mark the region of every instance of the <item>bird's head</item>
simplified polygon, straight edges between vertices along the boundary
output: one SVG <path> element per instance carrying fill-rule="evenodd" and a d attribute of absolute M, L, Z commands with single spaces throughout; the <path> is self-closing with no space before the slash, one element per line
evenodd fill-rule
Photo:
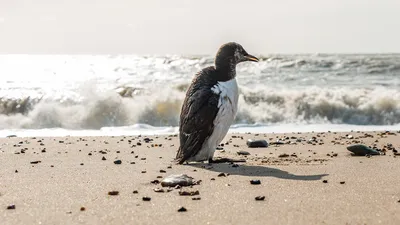
<path fill-rule="evenodd" d="M 218 51 L 216 57 L 215 62 L 217 69 L 220 68 L 235 66 L 240 63 L 242 62 L 249 61 L 257 62 L 260 60 L 257 58 L 247 53 L 241 45 L 232 41 L 221 46 Z"/>

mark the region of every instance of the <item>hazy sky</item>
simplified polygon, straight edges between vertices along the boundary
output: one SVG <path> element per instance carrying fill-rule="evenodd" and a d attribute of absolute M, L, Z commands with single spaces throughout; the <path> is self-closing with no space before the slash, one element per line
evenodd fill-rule
<path fill-rule="evenodd" d="M 238 41 L 250 52 L 256 54 L 281 53 L 361 53 L 400 52 L 400 0 L 192 0 L 0 0 L 0 53 L 86 53 L 97 54 L 101 53 L 116 54 L 120 53 L 137 54 L 214 54 L 221 43 L 229 41 Z"/>

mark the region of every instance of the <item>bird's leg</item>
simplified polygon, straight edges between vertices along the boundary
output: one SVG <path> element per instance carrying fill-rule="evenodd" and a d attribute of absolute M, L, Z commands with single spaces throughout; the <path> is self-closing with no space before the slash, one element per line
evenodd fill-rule
<path fill-rule="evenodd" d="M 238 159 L 222 158 L 218 158 L 214 160 L 212 159 L 210 159 L 208 160 L 209 164 L 214 163 L 231 163 L 246 162 L 246 160 L 244 159 Z"/>

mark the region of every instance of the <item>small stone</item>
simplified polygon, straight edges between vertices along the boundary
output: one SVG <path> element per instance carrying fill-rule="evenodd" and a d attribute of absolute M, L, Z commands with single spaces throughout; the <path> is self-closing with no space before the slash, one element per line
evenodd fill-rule
<path fill-rule="evenodd" d="M 254 185 L 258 185 L 261 184 L 261 181 L 259 180 L 250 180 L 250 184 Z"/>
<path fill-rule="evenodd" d="M 81 207 L 80 210 L 81 211 L 85 211 L 87 209 L 85 207 Z"/>
<path fill-rule="evenodd" d="M 89 156 L 93 155 L 91 154 L 93 153 L 88 153 Z"/>
<path fill-rule="evenodd" d="M 193 197 L 192 200 L 201 200 L 201 197 Z M 400 201 L 400 200 L 399 199 L 399 201 Z"/>
<path fill-rule="evenodd" d="M 264 201 L 265 200 L 265 196 L 256 196 L 255 199 L 257 201 Z"/>
<path fill-rule="evenodd" d="M 328 183 L 328 180 L 323 180 L 323 183 Z"/>
<path fill-rule="evenodd" d="M 114 164 L 121 164 L 123 162 L 120 160 L 116 160 L 115 159 Z"/>
<path fill-rule="evenodd" d="M 246 151 L 241 151 L 243 150 L 239 151 L 236 153 L 239 155 L 250 155 L 250 153 Z"/>
<path fill-rule="evenodd" d="M 246 143 L 249 148 L 253 148 L 268 147 L 268 142 L 265 140 L 258 140 L 248 139 Z"/>
<path fill-rule="evenodd" d="M 14 205 L 9 205 L 9 207 L 8 205 L 6 209 L 8 210 L 12 210 L 16 209 L 16 206 Z"/>
<path fill-rule="evenodd" d="M 107 195 L 116 196 L 114 195 L 119 195 L 119 191 L 111 191 L 107 193 L 109 194 Z"/>
<path fill-rule="evenodd" d="M 151 198 L 146 196 L 141 198 L 143 199 L 141 200 L 146 201 L 151 201 Z"/>
<path fill-rule="evenodd" d="M 159 184 L 161 182 L 158 180 L 154 180 L 149 183 L 155 184 Z"/>
<path fill-rule="evenodd" d="M 226 174 L 225 173 L 222 173 L 218 174 L 218 177 L 226 177 Z"/>
<path fill-rule="evenodd" d="M 178 209 L 178 212 L 186 212 L 188 210 L 184 207 L 182 207 Z"/>
<path fill-rule="evenodd" d="M 136 194 L 138 194 L 138 192 L 139 191 L 135 190 L 131 193 Z"/>
<path fill-rule="evenodd" d="M 152 190 L 154 190 L 154 192 L 160 193 L 164 193 L 165 192 L 164 189 L 160 188 L 156 188 Z"/>
<path fill-rule="evenodd" d="M 345 184 L 345 181 L 341 181 L 340 184 Z"/>
<path fill-rule="evenodd" d="M 191 196 L 198 195 L 200 194 L 198 190 L 194 191 L 179 191 L 179 195 L 182 196 Z"/>
<path fill-rule="evenodd" d="M 33 164 L 37 164 L 42 162 L 40 161 L 32 161 L 29 163 Z"/>
<path fill-rule="evenodd" d="M 289 155 L 285 153 L 281 154 L 277 157 L 281 158 L 285 158 L 290 156 Z"/>
<path fill-rule="evenodd" d="M 162 173 L 166 173 L 166 171 L 165 170 L 161 170 L 158 172 Z"/>
<path fill-rule="evenodd" d="M 102 159 L 103 161 L 107 159 L 103 156 Z"/>

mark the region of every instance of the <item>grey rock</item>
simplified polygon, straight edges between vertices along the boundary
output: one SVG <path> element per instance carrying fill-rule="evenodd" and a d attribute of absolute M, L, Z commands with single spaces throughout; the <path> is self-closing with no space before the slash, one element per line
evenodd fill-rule
<path fill-rule="evenodd" d="M 268 142 L 265 140 L 258 140 L 248 139 L 246 144 L 248 144 L 246 145 L 250 148 L 252 148 L 267 147 L 268 147 Z"/>
<path fill-rule="evenodd" d="M 358 144 L 356 145 L 352 145 L 347 147 L 347 151 L 348 150 L 353 153 L 353 154 L 357 156 L 374 155 L 379 155 L 381 154 L 377 151 L 364 145 Z"/>

